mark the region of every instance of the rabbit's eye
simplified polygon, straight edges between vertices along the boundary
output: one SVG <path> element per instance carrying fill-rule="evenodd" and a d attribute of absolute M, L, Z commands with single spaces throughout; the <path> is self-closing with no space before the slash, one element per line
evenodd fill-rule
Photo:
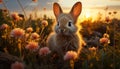
<path fill-rule="evenodd" d="M 73 22 L 68 22 L 68 26 L 71 26 L 71 23 Z"/>

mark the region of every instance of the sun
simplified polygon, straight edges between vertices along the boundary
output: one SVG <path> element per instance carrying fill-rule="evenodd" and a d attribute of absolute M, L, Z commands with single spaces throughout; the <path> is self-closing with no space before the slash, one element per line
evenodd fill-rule
<path fill-rule="evenodd" d="M 91 16 L 90 12 L 86 12 L 85 15 L 86 18 L 92 17 Z"/>

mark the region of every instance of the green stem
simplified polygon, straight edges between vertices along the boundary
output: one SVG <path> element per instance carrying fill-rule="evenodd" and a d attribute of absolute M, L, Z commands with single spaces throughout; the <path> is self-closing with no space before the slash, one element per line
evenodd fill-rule
<path fill-rule="evenodd" d="M 42 27 L 42 29 L 40 33 L 40 37 L 41 36 L 44 30 L 44 27 Z"/>
<path fill-rule="evenodd" d="M 74 69 L 74 60 L 70 60 L 70 63 L 71 69 Z"/>
<path fill-rule="evenodd" d="M 20 59 L 22 59 L 22 49 L 21 45 L 21 41 L 18 37 L 18 46 L 19 52 L 20 56 L 19 54 Z"/>

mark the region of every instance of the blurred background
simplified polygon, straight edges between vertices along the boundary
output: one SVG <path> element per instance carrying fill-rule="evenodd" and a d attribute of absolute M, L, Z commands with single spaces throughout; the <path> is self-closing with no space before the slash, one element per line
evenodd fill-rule
<path fill-rule="evenodd" d="M 103 19 L 106 17 L 114 18 L 113 17 L 120 19 L 120 0 L 36 0 L 36 3 L 34 0 L 34 2 L 31 0 L 20 0 L 20 2 L 23 7 L 25 11 L 27 16 L 31 15 L 29 14 L 36 15 L 33 17 L 42 17 L 41 15 L 47 14 L 47 16 L 54 18 L 52 9 L 52 5 L 54 2 L 58 2 L 61 6 L 63 8 L 64 12 L 69 12 L 72 7 L 73 4 L 78 1 L 81 1 L 82 3 L 83 9 L 82 7 L 82 12 L 79 18 L 81 21 L 86 19 L 87 18 L 93 18 L 91 19 L 96 20 L 99 14 L 100 15 L 102 16 L 102 20 Z M 18 12 L 19 13 L 24 14 L 17 0 L 3 0 L 5 4 L 5 5 L 1 4 L 0 3 L 0 8 L 5 8 L 5 6 L 6 4 L 7 9 L 10 10 L 10 13 L 14 12 Z M 117 15 L 114 15 L 115 14 Z"/>

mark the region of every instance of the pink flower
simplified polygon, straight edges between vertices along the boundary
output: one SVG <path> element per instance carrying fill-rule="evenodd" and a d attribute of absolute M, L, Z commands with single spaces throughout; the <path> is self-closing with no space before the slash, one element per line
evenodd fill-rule
<path fill-rule="evenodd" d="M 48 26 L 48 21 L 44 20 L 40 23 L 45 27 Z"/>
<path fill-rule="evenodd" d="M 16 28 L 12 30 L 10 34 L 11 34 L 11 37 L 15 37 L 19 38 L 23 36 L 25 33 L 25 31 L 24 30 L 19 28 Z"/>
<path fill-rule="evenodd" d="M 33 2 L 37 2 L 39 0 L 32 0 Z"/>
<path fill-rule="evenodd" d="M 92 47 L 88 49 L 91 51 L 96 51 L 98 49 L 96 47 Z"/>
<path fill-rule="evenodd" d="M 108 38 L 104 38 L 104 37 L 100 39 L 100 43 L 105 44 L 105 43 L 109 43 L 109 39 Z"/>
<path fill-rule="evenodd" d="M 64 59 L 65 60 L 72 60 L 70 59 L 75 60 L 77 57 L 77 53 L 73 51 L 69 51 L 65 54 Z"/>
<path fill-rule="evenodd" d="M 22 18 L 17 14 L 19 13 L 15 12 L 11 15 L 14 20 L 22 20 Z"/>
<path fill-rule="evenodd" d="M 29 42 L 27 46 L 25 48 L 31 51 L 36 51 L 39 47 L 38 43 L 36 42 Z"/>
<path fill-rule="evenodd" d="M 20 62 L 17 61 L 11 65 L 11 69 L 24 69 L 24 64 Z"/>
<path fill-rule="evenodd" d="M 0 28 L 1 29 L 7 29 L 9 26 L 6 24 L 2 24 Z"/>
<path fill-rule="evenodd" d="M 31 39 L 35 39 L 34 40 L 39 38 L 39 36 L 36 32 L 31 34 Z"/>
<path fill-rule="evenodd" d="M 51 52 L 48 47 L 44 47 L 39 50 L 39 55 L 46 55 L 50 53 Z"/>
<path fill-rule="evenodd" d="M 1 3 L 4 1 L 0 0 L 0 4 Z"/>
<path fill-rule="evenodd" d="M 34 28 L 30 27 L 26 29 L 28 33 L 29 32 L 32 32 L 34 30 L 32 29 Z"/>

